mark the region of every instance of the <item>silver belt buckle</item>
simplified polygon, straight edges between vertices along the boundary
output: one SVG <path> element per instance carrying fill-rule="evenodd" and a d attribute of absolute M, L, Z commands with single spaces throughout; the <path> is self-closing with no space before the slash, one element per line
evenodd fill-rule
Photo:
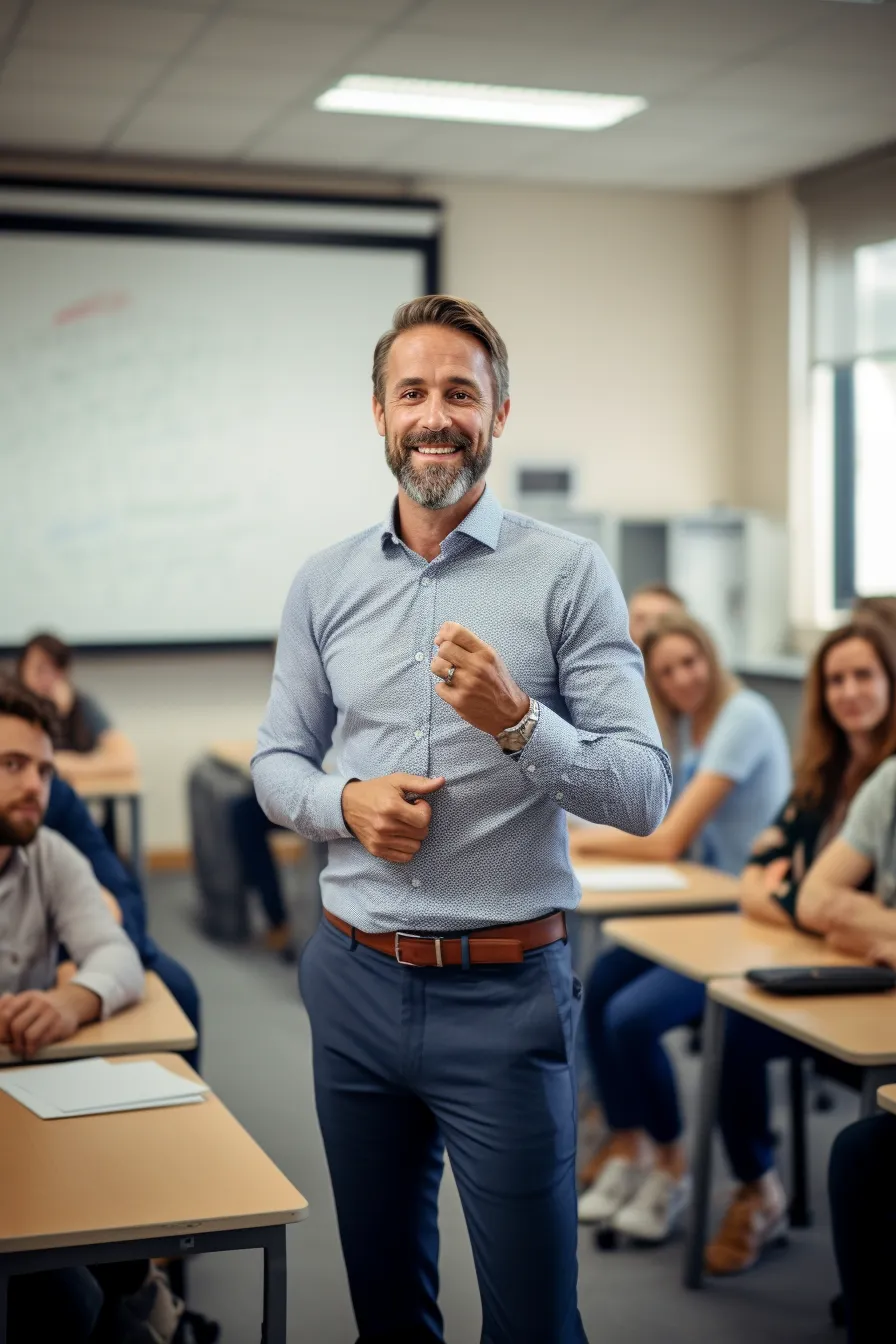
<path fill-rule="evenodd" d="M 436 966 L 440 968 L 443 966 L 442 953 L 442 937 L 431 939 L 426 936 L 403 932 L 396 932 L 394 936 L 394 953 L 396 962 L 400 965 L 409 966 L 418 969 L 414 964 L 403 960 L 400 953 L 400 939 L 405 938 L 420 941 L 431 941 L 435 942 Z"/>

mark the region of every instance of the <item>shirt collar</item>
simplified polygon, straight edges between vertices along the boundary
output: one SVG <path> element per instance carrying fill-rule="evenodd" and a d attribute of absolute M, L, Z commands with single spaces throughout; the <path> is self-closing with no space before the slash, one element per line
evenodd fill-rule
<path fill-rule="evenodd" d="M 0 882 L 7 880 L 11 877 L 16 877 L 30 866 L 30 860 L 25 848 L 21 846 L 15 846 L 7 863 L 0 871 Z"/>
<path fill-rule="evenodd" d="M 470 537 L 493 551 L 497 549 L 504 512 L 502 506 L 487 484 L 478 501 L 446 541 L 460 533 Z M 391 506 L 381 531 L 381 542 L 389 540 L 395 543 L 400 541 L 397 525 L 397 496 Z"/>

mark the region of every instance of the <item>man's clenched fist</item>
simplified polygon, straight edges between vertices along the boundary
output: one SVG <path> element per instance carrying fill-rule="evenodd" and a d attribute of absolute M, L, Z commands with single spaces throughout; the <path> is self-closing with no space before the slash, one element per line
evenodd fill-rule
<path fill-rule="evenodd" d="M 350 781 L 342 792 L 342 810 L 345 823 L 367 851 L 374 856 L 396 863 L 408 863 L 419 850 L 428 833 L 432 814 L 431 806 L 422 798 L 410 803 L 405 795 L 433 794 L 445 784 L 444 777 L 430 778 L 398 773 L 366 781 Z"/>
<path fill-rule="evenodd" d="M 434 639 L 439 652 L 431 663 L 431 671 L 443 680 L 436 688 L 436 693 L 454 709 L 461 718 L 482 731 L 495 736 L 517 723 L 526 715 L 530 702 L 529 697 L 514 681 L 499 654 L 469 630 L 454 622 L 445 622 Z"/>

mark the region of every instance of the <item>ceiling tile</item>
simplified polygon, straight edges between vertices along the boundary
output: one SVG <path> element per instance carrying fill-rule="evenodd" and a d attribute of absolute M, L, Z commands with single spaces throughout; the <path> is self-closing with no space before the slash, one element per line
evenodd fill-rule
<path fill-rule="evenodd" d="M 188 100 L 212 97 L 237 99 L 248 98 L 292 98 L 308 88 L 317 88 L 316 75 L 312 72 L 286 67 L 275 69 L 261 65 L 247 67 L 217 63 L 211 64 L 192 60 L 179 63 L 159 87 L 159 94 Z"/>
<path fill-rule="evenodd" d="M 117 93 L 134 98 L 143 92 L 158 76 L 165 64 L 161 61 L 119 54 L 72 51 L 18 44 L 3 67 L 0 82 L 2 88 L 34 87 L 100 93 Z"/>
<path fill-rule="evenodd" d="M 420 133 L 420 122 L 403 118 L 370 118 L 346 114 L 332 114 L 309 110 L 286 114 L 272 129 L 263 134 L 246 152 L 245 156 L 253 161 L 324 165 L 330 163 L 343 167 L 363 167 L 388 153 L 396 164 L 401 164 L 400 146 Z"/>
<path fill-rule="evenodd" d="M 809 69 L 770 62 L 757 62 L 742 66 L 713 79 L 699 82 L 693 89 L 696 98 L 750 107 L 764 106 L 780 113 L 806 114 L 832 107 L 848 109 L 879 93 L 884 94 L 890 81 L 881 76 L 872 77 L 854 70 L 838 71 L 836 78 L 818 74 Z"/>
<path fill-rule="evenodd" d="M 245 12 L 255 14 L 273 14 L 298 18 L 336 22 L 348 21 L 367 24 L 389 23 L 398 19 L 409 7 L 409 0 L 231 0 L 230 9 L 234 12 Z"/>
<path fill-rule="evenodd" d="M 775 53 L 776 59 L 798 66 L 807 66 L 819 71 L 862 70 L 875 73 L 890 73 L 892 78 L 896 69 L 896 5 L 847 5 L 819 4 L 819 19 L 813 30 L 785 44 Z"/>
<path fill-rule="evenodd" d="M 644 7 L 645 0 L 553 0 L 501 0 L 497 3 L 480 0 L 429 0 L 409 13 L 404 28 L 453 37 L 462 34 L 470 46 L 484 38 L 537 40 L 551 45 L 575 45 L 584 39 L 594 39 L 603 33 L 611 19 L 623 12 Z"/>
<path fill-rule="evenodd" d="M 647 98 L 676 90 L 712 73 L 716 65 L 701 58 L 646 56 L 621 49 L 583 47 L 557 42 L 545 49 L 539 43 L 489 38 L 472 43 L 462 36 L 448 37 L 435 42 L 426 34 L 398 32 L 375 43 L 360 56 L 355 72 L 384 74 L 600 92 L 641 94 Z"/>
<path fill-rule="evenodd" d="M 707 57 L 723 62 L 747 55 L 817 22 L 821 6 L 818 0 L 651 0 L 646 4 L 611 20 L 607 40 L 642 50 Z"/>
<path fill-rule="evenodd" d="M 102 51 L 128 53 L 150 57 L 170 57 L 177 53 L 209 17 L 200 10 L 182 11 L 151 7 L 144 4 L 124 5 L 83 0 L 35 0 L 23 27 L 21 37 L 23 42 L 84 51 Z"/>
<path fill-rule="evenodd" d="M 250 18 L 235 15 L 223 18 L 199 41 L 191 53 L 191 59 L 201 64 L 221 64 L 246 68 L 253 67 L 275 70 L 311 71 L 322 79 L 329 68 L 353 54 L 376 31 L 369 25 L 309 23 L 275 18 Z"/>
<path fill-rule="evenodd" d="M 111 129 L 127 108 L 128 101 L 117 96 L 55 95 L 44 90 L 0 89 L 0 142 L 10 146 L 95 149 L 100 146 Z"/>
<path fill-rule="evenodd" d="M 276 101 L 235 102 L 219 100 L 191 102 L 169 99 L 154 99 L 141 109 L 114 140 L 115 150 L 162 153 L 192 157 L 204 154 L 219 157 L 236 153 L 242 144 L 268 120 L 277 107 Z"/>
<path fill-rule="evenodd" d="M 19 14 L 21 7 L 19 0 L 0 0 L 0 43 L 4 40 L 12 27 Z"/>
<path fill-rule="evenodd" d="M 420 130 L 388 157 L 395 171 L 432 176 L 447 173 L 460 177 L 489 171 L 497 176 L 506 176 L 514 166 L 534 156 L 546 155 L 567 136 L 555 131 L 528 128 L 431 123 L 425 130 Z M 376 166 L 382 167 L 383 159 Z"/>

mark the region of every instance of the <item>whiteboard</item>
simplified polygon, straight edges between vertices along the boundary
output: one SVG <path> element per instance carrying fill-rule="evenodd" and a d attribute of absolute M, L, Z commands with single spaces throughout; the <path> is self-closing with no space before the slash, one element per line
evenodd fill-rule
<path fill-rule="evenodd" d="M 177 238 L 34 234 L 24 230 L 0 233 L 0 469 L 2 476 L 0 646 L 16 646 L 35 629 L 48 628 L 81 645 L 216 642 L 273 638 L 289 582 L 307 555 L 384 517 L 395 489 L 370 413 L 372 349 L 398 304 L 426 290 L 423 253 L 411 240 L 405 247 L 311 245 Z"/>

